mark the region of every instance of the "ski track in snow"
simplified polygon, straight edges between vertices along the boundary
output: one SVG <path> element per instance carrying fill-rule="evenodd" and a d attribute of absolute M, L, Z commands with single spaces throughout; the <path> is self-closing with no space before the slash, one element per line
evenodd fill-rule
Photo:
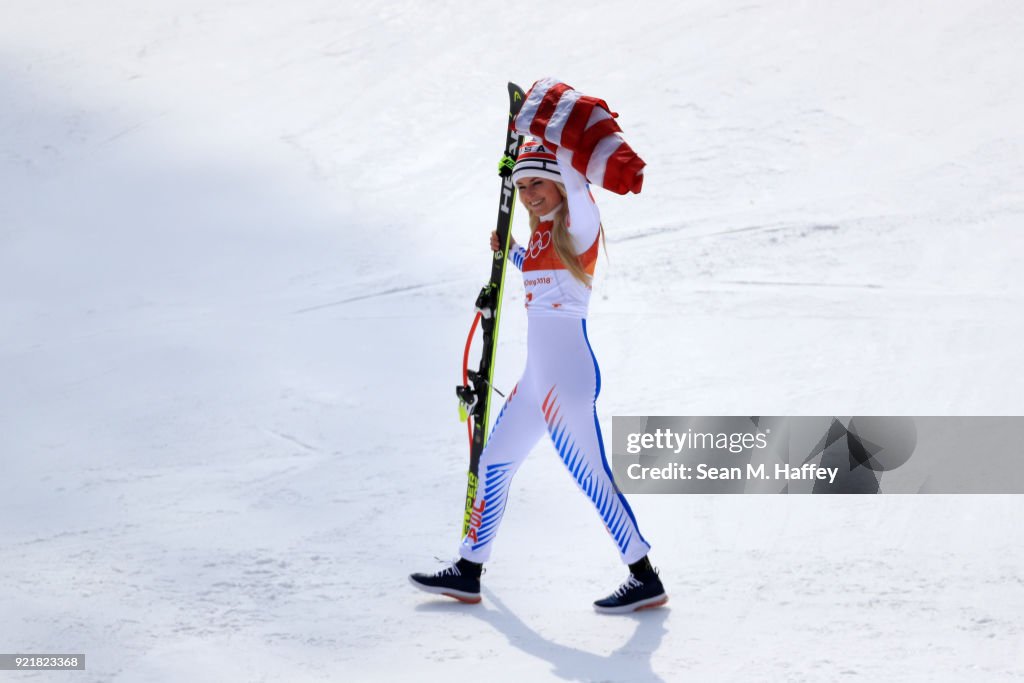
<path fill-rule="evenodd" d="M 486 276 L 505 81 L 554 75 L 611 103 L 631 143 L 649 163 L 643 195 L 620 198 L 597 190 L 609 247 L 599 263 L 588 331 L 603 373 L 598 415 L 608 433 L 613 415 L 1013 415 L 1022 413 L 1024 150 L 1018 7 L 1006 1 L 847 8 L 730 2 L 658 3 L 631 11 L 600 1 L 585 18 L 571 8 L 527 1 L 516 16 L 545 18 L 542 27 L 511 31 L 483 6 L 242 2 L 217 9 L 189 0 L 136 10 L 121 1 L 89 13 L 66 0 L 15 1 L 0 30 L 0 345 L 0 652 L 85 652 L 87 671 L 10 673 L 25 681 L 352 681 L 477 679 L 501 681 L 1024 681 L 1024 503 L 1019 496 L 631 496 L 671 597 L 668 608 L 620 618 L 596 615 L 589 605 L 626 578 L 606 534 L 547 444 L 537 446 L 518 475 L 479 606 L 458 605 L 413 591 L 405 577 L 455 553 L 465 482 L 466 439 L 453 392 L 477 291 Z M 526 323 L 516 271 L 510 270 L 495 386 L 510 389 L 524 363 Z"/>

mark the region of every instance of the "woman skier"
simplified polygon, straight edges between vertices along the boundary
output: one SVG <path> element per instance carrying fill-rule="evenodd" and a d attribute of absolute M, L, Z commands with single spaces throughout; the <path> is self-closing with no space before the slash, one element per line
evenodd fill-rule
<path fill-rule="evenodd" d="M 488 560 L 506 504 L 511 479 L 531 449 L 546 432 L 558 453 L 577 483 L 594 504 L 631 575 L 612 595 L 593 603 L 598 612 L 621 613 L 663 605 L 668 599 L 657 573 L 647 557 L 650 546 L 640 533 L 633 512 L 612 479 L 594 406 L 600 389 L 600 372 L 587 337 L 586 320 L 592 280 L 602 233 L 599 212 L 584 178 L 559 151 L 557 156 L 546 149 L 542 141 L 529 141 L 523 145 L 511 175 L 521 201 L 529 212 L 531 239 L 525 248 L 513 242 L 508 257 L 523 273 L 528 321 L 527 363 L 522 375 L 504 403 L 480 458 L 480 481 L 473 507 L 478 511 L 459 547 L 460 559 L 436 574 L 411 574 L 410 581 L 419 589 L 470 603 L 479 602 L 482 565 Z M 496 232 L 491 235 L 491 249 L 499 250 Z"/>

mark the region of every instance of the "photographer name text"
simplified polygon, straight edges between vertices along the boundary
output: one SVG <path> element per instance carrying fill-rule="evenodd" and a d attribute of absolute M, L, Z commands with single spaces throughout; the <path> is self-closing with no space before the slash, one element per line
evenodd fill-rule
<path fill-rule="evenodd" d="M 748 464 L 744 467 L 733 466 L 723 467 L 710 466 L 706 464 L 686 465 L 675 463 L 653 467 L 634 463 L 627 467 L 627 476 L 633 480 L 783 480 L 791 481 L 826 480 L 834 484 L 839 467 L 824 467 L 811 463 L 806 463 L 801 466 L 754 464 Z"/>

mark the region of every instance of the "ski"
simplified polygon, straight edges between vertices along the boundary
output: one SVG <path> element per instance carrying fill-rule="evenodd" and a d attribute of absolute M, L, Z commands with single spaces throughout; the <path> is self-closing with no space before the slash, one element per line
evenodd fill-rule
<path fill-rule="evenodd" d="M 467 423 L 470 446 L 470 456 L 466 500 L 462 530 L 463 537 L 470 532 L 472 515 L 480 513 L 472 508 L 477 492 L 479 461 L 486 442 L 491 403 L 493 374 L 504 281 L 516 190 L 510 176 L 523 138 L 512 129 L 512 123 L 522 106 L 525 94 L 519 86 L 510 82 L 508 86 L 509 103 L 508 118 L 504 147 L 499 165 L 501 180 L 496 230 L 500 247 L 493 255 L 489 280 L 481 290 L 476 302 L 476 314 L 465 349 L 463 363 L 463 383 L 455 389 L 460 402 L 460 415 Z M 475 372 L 468 369 L 468 357 L 471 344 L 478 324 L 482 332 L 482 350 L 478 368 Z"/>

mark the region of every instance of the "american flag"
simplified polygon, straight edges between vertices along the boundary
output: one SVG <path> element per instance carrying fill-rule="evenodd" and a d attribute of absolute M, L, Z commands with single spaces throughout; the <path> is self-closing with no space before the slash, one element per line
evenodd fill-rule
<path fill-rule="evenodd" d="M 552 77 L 538 80 L 527 92 L 523 106 L 512 125 L 517 132 L 537 136 L 553 151 L 561 147 L 571 152 L 571 165 L 592 183 L 618 194 L 639 193 L 642 187 L 644 162 L 625 141 L 615 120 L 619 114 L 612 112 L 604 101 L 581 93 Z"/>

